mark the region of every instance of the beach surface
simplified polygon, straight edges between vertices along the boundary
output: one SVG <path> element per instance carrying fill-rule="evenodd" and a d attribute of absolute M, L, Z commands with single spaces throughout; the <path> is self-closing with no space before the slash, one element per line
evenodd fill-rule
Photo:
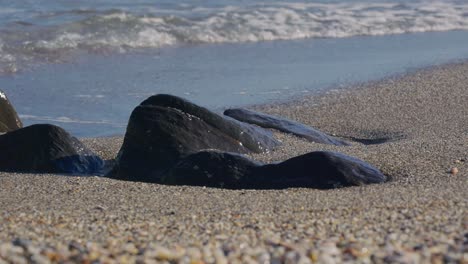
<path fill-rule="evenodd" d="M 468 261 L 467 166 L 468 152 L 468 63 L 464 62 L 425 69 L 394 77 L 279 104 L 258 106 L 253 109 L 290 118 L 336 136 L 355 141 L 351 146 L 331 146 L 307 142 L 292 136 L 275 133 L 284 144 L 279 150 L 251 157 L 264 161 L 278 161 L 315 150 L 333 150 L 363 159 L 378 168 L 391 179 L 388 183 L 331 190 L 297 189 L 273 190 L 229 190 L 184 186 L 174 186 L 120 181 L 98 177 L 69 177 L 58 175 L 0 173 L 0 261 L 20 263 L 70 260 L 74 262 L 99 260 L 103 262 L 167 261 L 193 263 L 259 262 L 264 263 L 338 263 L 342 262 L 463 263 Z M 122 142 L 122 137 L 83 139 L 88 146 L 107 159 L 114 158 Z M 381 144 L 362 144 L 357 141 Z"/>

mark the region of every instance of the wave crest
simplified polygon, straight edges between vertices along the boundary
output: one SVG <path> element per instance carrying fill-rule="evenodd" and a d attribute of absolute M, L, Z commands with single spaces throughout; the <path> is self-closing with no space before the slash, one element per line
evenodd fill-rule
<path fill-rule="evenodd" d="M 86 12 L 89 16 L 82 20 L 58 25 L 37 27 L 27 30 L 0 32 L 0 72 L 13 71 L 18 63 L 40 58 L 50 61 L 58 60 L 74 51 L 124 51 L 137 48 L 157 48 L 182 44 L 201 43 L 225 43 L 248 42 L 310 38 L 340 38 L 361 35 L 382 35 L 432 31 L 468 30 L 468 3 L 440 1 L 438 2 L 421 2 L 408 4 L 394 3 L 358 3 L 316 4 L 298 3 L 259 5 L 243 7 L 229 6 L 215 9 L 199 8 L 191 9 L 185 13 L 179 12 L 174 15 L 158 16 L 154 14 L 135 14 L 120 11 L 102 12 Z"/>

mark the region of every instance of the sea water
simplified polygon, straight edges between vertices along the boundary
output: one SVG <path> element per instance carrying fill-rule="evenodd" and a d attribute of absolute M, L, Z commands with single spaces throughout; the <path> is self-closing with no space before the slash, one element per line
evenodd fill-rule
<path fill-rule="evenodd" d="M 36 123 L 52 123 L 63 127 L 76 136 L 97 136 L 123 134 L 132 109 L 148 96 L 159 93 L 176 94 L 215 110 L 231 106 L 242 106 L 288 99 L 328 88 L 380 78 L 420 67 L 468 58 L 468 1 L 446 1 L 431 0 L 409 1 L 253 1 L 233 0 L 201 1 L 147 0 L 57 1 L 48 0 L 14 1 L 0 0 L 0 88 L 6 92 L 26 125 Z"/>

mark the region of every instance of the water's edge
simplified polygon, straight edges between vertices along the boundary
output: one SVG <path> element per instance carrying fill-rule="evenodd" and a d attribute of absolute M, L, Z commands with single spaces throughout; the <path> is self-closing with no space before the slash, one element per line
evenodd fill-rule
<path fill-rule="evenodd" d="M 168 93 L 183 97 L 214 110 L 218 110 L 234 106 L 239 107 L 281 102 L 335 89 L 347 89 L 355 84 L 385 78 L 431 66 L 451 63 L 468 58 L 468 48 L 461 43 L 468 43 L 468 31 L 451 31 L 372 37 L 357 37 L 341 39 L 316 39 L 237 44 L 198 45 L 180 48 L 166 48 L 155 51 L 105 56 L 83 56 L 74 62 L 44 65 L 33 70 L 10 76 L 0 76 L 0 86 L 8 95 L 26 125 L 45 122 L 60 125 L 78 137 L 93 137 L 123 134 L 130 114 L 134 107 L 146 98 L 156 93 Z"/>

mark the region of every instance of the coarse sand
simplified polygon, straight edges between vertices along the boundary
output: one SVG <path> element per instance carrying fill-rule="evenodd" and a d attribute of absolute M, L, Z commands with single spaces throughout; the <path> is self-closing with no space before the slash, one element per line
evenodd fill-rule
<path fill-rule="evenodd" d="M 298 188 L 281 190 L 229 190 L 184 186 L 170 186 L 113 180 L 101 177 L 78 177 L 51 175 L 0 173 L 0 263 L 55 262 L 81 262 L 92 261 L 128 263 L 139 262 L 228 263 L 313 263 L 370 262 L 431 263 L 468 263 L 468 216 L 467 212 L 468 136 L 468 63 L 459 63 L 423 69 L 406 74 L 278 104 L 257 106 L 252 109 L 290 118 L 331 134 L 352 141 L 352 146 L 331 146 L 307 142 L 298 138 L 280 133 L 274 133 L 284 144 L 279 149 L 265 154 L 251 156 L 255 159 L 270 162 L 317 150 L 333 150 L 363 159 L 378 168 L 391 179 L 385 184 L 327 190 Z M 114 158 L 122 142 L 122 137 L 83 139 L 86 144 L 107 160 Z M 371 142 L 380 144 L 363 144 L 358 142 Z"/>

